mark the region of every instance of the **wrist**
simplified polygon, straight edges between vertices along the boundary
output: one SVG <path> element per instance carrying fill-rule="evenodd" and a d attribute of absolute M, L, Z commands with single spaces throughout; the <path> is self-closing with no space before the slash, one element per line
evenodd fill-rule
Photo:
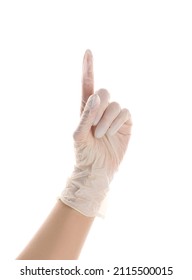
<path fill-rule="evenodd" d="M 104 169 L 95 169 L 91 168 L 81 169 L 76 166 L 71 176 L 68 180 L 65 188 L 59 198 L 64 203 L 78 211 L 84 215 L 90 217 L 100 216 L 104 216 L 105 212 L 103 205 L 109 189 L 109 179 Z"/>

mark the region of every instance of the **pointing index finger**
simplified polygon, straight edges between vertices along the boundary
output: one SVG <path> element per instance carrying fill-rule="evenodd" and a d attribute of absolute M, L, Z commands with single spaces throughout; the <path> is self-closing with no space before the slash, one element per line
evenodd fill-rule
<path fill-rule="evenodd" d="M 93 57 L 91 52 L 89 49 L 85 52 L 83 60 L 82 86 L 82 93 L 81 110 L 81 114 L 89 97 L 91 95 L 94 93 L 94 83 L 93 64 Z"/>

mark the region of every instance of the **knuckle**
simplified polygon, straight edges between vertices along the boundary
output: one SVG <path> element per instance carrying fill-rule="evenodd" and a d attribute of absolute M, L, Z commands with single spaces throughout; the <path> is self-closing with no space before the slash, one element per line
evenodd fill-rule
<path fill-rule="evenodd" d="M 119 110 L 120 112 L 121 108 L 120 106 L 119 103 L 116 102 L 112 102 L 111 101 L 110 106 L 113 110 Z"/>
<path fill-rule="evenodd" d="M 126 108 L 123 108 L 122 111 L 122 113 L 128 117 L 131 117 L 130 111 Z"/>
<path fill-rule="evenodd" d="M 127 108 L 123 108 L 122 111 L 123 114 L 128 116 L 129 114 L 129 110 Z"/>
<path fill-rule="evenodd" d="M 108 90 L 104 88 L 100 88 L 98 91 L 98 93 L 106 93 L 104 92 L 108 93 Z"/>
<path fill-rule="evenodd" d="M 98 90 L 97 93 L 102 99 L 104 99 L 108 100 L 110 96 L 109 92 L 106 90 L 108 89 L 102 88 Z"/>

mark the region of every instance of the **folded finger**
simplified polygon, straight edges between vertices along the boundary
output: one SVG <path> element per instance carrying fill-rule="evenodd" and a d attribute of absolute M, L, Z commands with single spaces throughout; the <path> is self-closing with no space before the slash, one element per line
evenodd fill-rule
<path fill-rule="evenodd" d="M 110 96 L 108 91 L 105 89 L 101 89 L 96 92 L 100 98 L 100 107 L 96 117 L 93 123 L 94 126 L 96 126 L 100 120 L 104 112 L 109 104 L 109 100 Z"/>
<path fill-rule="evenodd" d="M 122 109 L 119 114 L 114 120 L 110 126 L 107 131 L 107 135 L 111 136 L 115 134 L 123 125 L 126 122 L 130 119 L 130 115 L 129 110 L 125 108 L 126 109 Z"/>
<path fill-rule="evenodd" d="M 119 103 L 113 102 L 109 104 L 104 113 L 97 126 L 95 130 L 95 136 L 96 138 L 100 138 L 104 136 L 107 131 L 116 117 L 118 116 L 121 110 Z"/>

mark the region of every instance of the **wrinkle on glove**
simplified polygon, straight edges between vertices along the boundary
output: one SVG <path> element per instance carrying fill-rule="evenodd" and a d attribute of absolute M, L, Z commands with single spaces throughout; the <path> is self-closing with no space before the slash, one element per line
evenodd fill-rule
<path fill-rule="evenodd" d="M 105 170 L 96 170 L 92 171 L 91 168 L 82 170 L 76 167 L 70 178 L 68 179 L 66 187 L 61 195 L 60 199 L 66 204 L 86 216 L 93 217 L 97 216 L 104 217 L 105 213 L 105 209 L 104 205 L 101 206 L 101 202 L 103 205 L 105 198 L 109 189 L 109 184 L 108 179 L 105 173 Z"/>

